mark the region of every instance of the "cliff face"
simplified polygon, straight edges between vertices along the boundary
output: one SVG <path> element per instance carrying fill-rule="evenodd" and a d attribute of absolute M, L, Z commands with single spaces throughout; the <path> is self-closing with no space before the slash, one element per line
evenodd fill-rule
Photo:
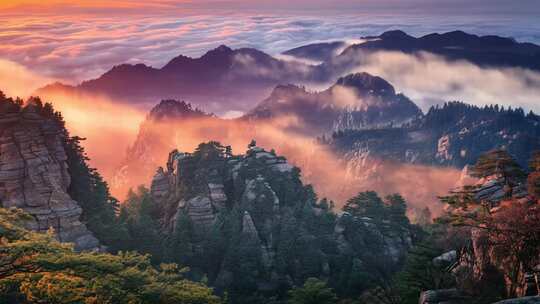
<path fill-rule="evenodd" d="M 4 208 L 14 207 L 23 209 L 34 217 L 34 221 L 28 224 L 31 229 L 41 232 L 45 232 L 50 228 L 54 229 L 59 240 L 63 242 L 74 242 L 76 250 L 87 250 L 99 247 L 99 242 L 79 220 L 82 211 L 77 202 L 71 199 L 67 192 L 70 182 L 70 177 L 66 163 L 67 157 L 63 146 L 65 135 L 62 128 L 54 120 L 45 118 L 38 112 L 37 107 L 31 104 L 21 108 L 13 104 L 1 103 L 0 110 L 0 202 Z"/>
<path fill-rule="evenodd" d="M 182 255 L 189 257 L 181 261 L 196 271 L 208 274 L 209 282 L 221 290 L 228 290 L 230 294 L 247 292 L 276 290 L 285 286 L 301 283 L 310 276 L 326 278 L 333 282 L 342 282 L 344 287 L 353 285 L 352 271 L 378 278 L 380 269 L 395 270 L 413 241 L 409 227 L 392 228 L 374 219 L 349 215 L 335 216 L 326 201 L 318 201 L 310 186 L 304 186 L 300 180 L 300 171 L 287 163 L 286 159 L 252 144 L 245 155 L 232 155 L 229 149 L 216 143 L 201 144 L 194 154 L 172 151 L 165 169 L 159 168 L 153 179 L 150 193 L 161 211 L 161 223 L 167 239 L 184 249 L 174 252 L 175 257 Z"/>

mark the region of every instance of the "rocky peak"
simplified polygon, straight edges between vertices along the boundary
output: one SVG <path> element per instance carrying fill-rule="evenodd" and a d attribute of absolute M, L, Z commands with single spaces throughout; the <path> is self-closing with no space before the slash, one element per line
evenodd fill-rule
<path fill-rule="evenodd" d="M 79 219 L 83 209 L 66 193 L 71 181 L 68 171 L 66 151 L 64 150 L 65 134 L 62 127 L 52 119 L 39 111 L 37 104 L 30 103 L 24 107 L 1 105 L 5 111 L 0 111 L 0 203 L 5 208 L 13 207 L 22 209 L 32 215 L 34 220 L 28 223 L 29 228 L 39 232 L 45 232 L 52 227 L 60 241 L 74 243 L 77 250 L 89 250 L 99 248 L 99 242 Z"/>
<path fill-rule="evenodd" d="M 214 49 L 209 51 L 203 55 L 200 59 L 203 62 L 210 64 L 224 65 L 228 65 L 231 63 L 233 56 L 235 53 L 235 51 L 228 47 L 224 45 L 220 45 L 220 46 Z"/>
<path fill-rule="evenodd" d="M 208 280 L 219 290 L 226 289 L 235 283 L 234 277 L 240 275 L 256 283 L 257 288 L 271 290 L 279 286 L 279 282 L 305 280 L 298 273 L 290 272 L 288 264 L 302 267 L 311 267 L 312 275 L 327 277 L 342 270 L 332 268 L 331 260 L 334 255 L 359 256 L 355 248 L 361 248 L 364 252 L 375 241 L 381 254 L 387 255 L 389 263 L 397 263 L 411 244 L 410 232 L 401 228 L 390 234 L 383 233 L 376 221 L 348 216 L 338 219 L 322 206 L 318 205 L 310 187 L 302 184 L 299 170 L 273 151 L 268 151 L 252 142 L 243 155 L 233 155 L 230 149 L 215 142 L 203 143 L 192 153 L 172 151 L 166 166 L 158 169 L 152 181 L 151 192 L 154 201 L 164 213 L 162 220 L 164 233 L 168 235 L 182 233 L 176 227 L 184 227 L 187 219 L 191 228 L 189 236 L 183 235 L 183 239 L 190 239 L 190 245 L 185 248 L 192 248 L 196 254 L 190 267 L 202 267 L 204 273 L 211 273 Z M 323 235 L 328 248 L 320 246 Z M 207 255 L 211 256 L 211 263 L 204 262 Z M 349 237 L 356 232 L 363 236 Z M 178 225 L 178 219 L 182 219 L 184 225 Z M 290 246 L 301 246 L 292 251 Z M 211 252 L 205 252 L 206 248 L 212 248 Z M 357 257 L 355 263 L 362 263 Z"/>
<path fill-rule="evenodd" d="M 307 94 L 307 92 L 305 88 L 304 87 L 300 87 L 292 84 L 288 84 L 286 85 L 279 85 L 275 87 L 270 96 L 270 98 L 276 99 L 294 97 L 299 95 L 297 94 Z"/>
<path fill-rule="evenodd" d="M 168 100 L 163 100 L 151 110 L 147 117 L 147 120 L 155 121 L 162 121 L 172 119 L 196 118 L 206 116 L 212 116 L 209 114 L 207 114 L 197 108 L 193 108 L 191 104 L 184 101 L 180 101 L 171 99 L 166 99 Z"/>
<path fill-rule="evenodd" d="M 225 45 L 221 45 L 216 48 L 207 52 L 203 57 L 210 57 L 218 55 L 228 54 L 232 54 L 234 52 L 232 49 Z"/>

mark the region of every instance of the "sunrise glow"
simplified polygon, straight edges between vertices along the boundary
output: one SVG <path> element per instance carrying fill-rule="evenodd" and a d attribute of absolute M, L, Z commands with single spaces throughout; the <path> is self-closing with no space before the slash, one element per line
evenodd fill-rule
<path fill-rule="evenodd" d="M 540 303 L 540 4 L 534 0 L 0 0 L 0 304 L 525 304 Z"/>

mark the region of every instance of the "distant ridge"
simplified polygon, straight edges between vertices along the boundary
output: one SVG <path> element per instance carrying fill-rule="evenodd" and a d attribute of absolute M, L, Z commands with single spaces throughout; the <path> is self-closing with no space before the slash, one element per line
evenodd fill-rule
<path fill-rule="evenodd" d="M 35 94 L 46 97 L 58 92 L 73 94 L 89 93 L 107 96 L 118 102 L 126 102 L 136 104 L 154 104 L 156 100 L 167 99 L 182 99 L 187 100 L 210 112 L 218 114 L 226 108 L 226 111 L 246 111 L 252 108 L 256 102 L 267 97 L 274 87 L 280 84 L 292 83 L 300 85 L 311 84 L 327 84 L 349 73 L 366 52 L 389 51 L 397 51 L 412 54 L 420 52 L 428 52 L 442 56 L 449 60 L 465 60 L 480 66 L 491 67 L 508 67 L 523 68 L 540 71 L 540 46 L 534 44 L 517 42 L 513 39 L 495 36 L 478 36 L 459 31 L 455 31 L 441 34 L 435 33 L 416 38 L 402 31 L 396 30 L 385 32 L 378 36 L 364 37 L 365 42 L 348 46 L 340 41 L 307 45 L 287 51 L 287 55 L 310 60 L 321 61 L 321 65 L 310 65 L 296 61 L 280 60 L 253 48 L 231 49 L 223 44 L 198 58 L 192 58 L 180 55 L 171 60 L 161 68 L 150 67 L 143 64 L 123 64 L 115 66 L 98 78 L 85 81 L 76 86 L 54 83 L 38 90 Z"/>
<path fill-rule="evenodd" d="M 502 67 L 517 67 L 535 70 L 540 70 L 540 46 L 530 43 L 520 43 L 511 38 L 490 35 L 486 36 L 479 36 L 460 31 L 454 31 L 443 33 L 434 33 L 416 38 L 400 30 L 394 30 L 385 32 L 378 36 L 361 37 L 367 42 L 348 46 L 341 54 L 337 54 L 326 61 L 326 65 L 334 65 L 338 62 L 343 65 L 350 57 L 357 57 L 357 51 L 400 51 L 406 53 L 413 53 L 424 51 L 439 55 L 451 60 L 466 60 L 479 66 Z M 321 59 L 338 50 L 339 44 L 312 44 L 286 51 L 284 54 L 301 58 L 312 59 Z"/>

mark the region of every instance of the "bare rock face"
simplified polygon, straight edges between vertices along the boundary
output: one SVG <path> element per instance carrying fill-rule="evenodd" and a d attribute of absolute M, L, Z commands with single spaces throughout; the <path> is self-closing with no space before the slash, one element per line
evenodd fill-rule
<path fill-rule="evenodd" d="M 209 198 L 205 196 L 197 196 L 187 201 L 186 207 L 187 209 L 187 213 L 189 217 L 196 227 L 195 231 L 205 231 L 209 229 L 212 225 L 215 219 L 215 215 L 213 211 L 211 202 Z"/>
<path fill-rule="evenodd" d="M 28 224 L 31 229 L 42 233 L 53 227 L 59 240 L 63 242 L 73 242 L 77 250 L 91 250 L 99 247 L 99 242 L 79 220 L 82 210 L 77 203 L 66 193 L 71 181 L 66 162 L 67 158 L 63 145 L 64 136 L 63 131 L 53 120 L 43 118 L 36 110 L 35 106 L 30 104 L 21 110 L 6 111 L 0 112 L 0 204 L 6 208 L 14 207 L 23 209 L 34 217 L 34 221 Z"/>

